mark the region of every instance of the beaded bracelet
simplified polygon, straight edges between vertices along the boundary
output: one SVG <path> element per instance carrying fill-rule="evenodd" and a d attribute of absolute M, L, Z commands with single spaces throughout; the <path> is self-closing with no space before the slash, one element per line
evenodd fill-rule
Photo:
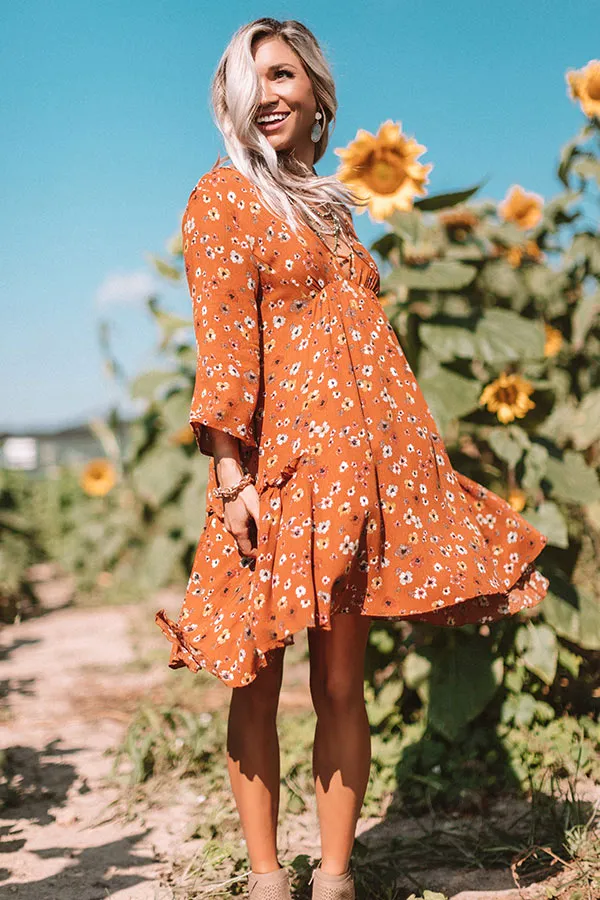
<path fill-rule="evenodd" d="M 255 483 L 255 477 L 248 471 L 240 480 L 240 481 L 231 487 L 227 488 L 221 488 L 217 487 L 213 492 L 215 496 L 227 500 L 235 499 L 242 490 L 247 486 Z"/>

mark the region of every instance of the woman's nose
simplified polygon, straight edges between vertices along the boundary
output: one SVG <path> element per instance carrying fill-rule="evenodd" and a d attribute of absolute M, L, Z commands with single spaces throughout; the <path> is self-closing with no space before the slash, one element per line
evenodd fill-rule
<path fill-rule="evenodd" d="M 278 96 L 273 89 L 271 83 L 268 81 L 261 83 L 261 101 L 260 101 L 262 105 L 267 105 L 272 102 L 278 102 Z"/>

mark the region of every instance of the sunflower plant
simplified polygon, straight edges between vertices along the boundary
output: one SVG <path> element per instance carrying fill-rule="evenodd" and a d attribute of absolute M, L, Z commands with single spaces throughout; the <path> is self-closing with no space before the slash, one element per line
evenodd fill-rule
<path fill-rule="evenodd" d="M 504 497 L 549 539 L 539 564 L 552 585 L 549 594 L 532 620 L 519 617 L 488 627 L 467 626 L 454 632 L 425 625 L 377 625 L 372 628 L 369 663 L 372 703 L 385 691 L 377 723 L 391 723 L 416 691 L 431 729 L 453 741 L 471 721 L 492 711 L 507 723 L 542 720 L 565 706 L 578 679 L 591 685 L 592 654 L 600 649 L 600 581 L 596 559 L 600 548 L 600 235 L 586 213 L 600 186 L 598 78 L 600 61 L 593 61 L 581 71 L 566 73 L 569 96 L 588 118 L 578 134 L 562 148 L 557 171 L 558 193 L 549 200 L 519 184 L 510 185 L 500 202 L 476 199 L 481 183 L 451 193 L 423 196 L 431 167 L 416 161 L 426 148 L 402 132 L 401 123 L 386 122 L 375 136 L 363 131 L 339 154 L 343 161 L 338 176 L 364 198 L 364 210 L 387 230 L 370 248 L 381 257 L 381 300 L 444 437 L 455 468 Z M 393 679 L 399 679 L 406 690 L 385 701 Z M 498 697 L 511 698 L 498 708 Z"/>
<path fill-rule="evenodd" d="M 186 579 L 203 522 L 204 512 L 202 499 L 208 475 L 207 462 L 197 454 L 195 439 L 188 420 L 195 373 L 196 358 L 190 321 L 164 310 L 156 297 L 148 297 L 146 306 L 157 327 L 157 352 L 165 368 L 143 372 L 131 381 L 127 380 L 120 365 L 113 357 L 107 327 L 102 323 L 100 333 L 106 368 L 145 409 L 129 426 L 127 446 L 106 457 L 91 460 L 80 474 L 79 485 L 87 497 L 86 507 L 92 514 L 80 535 L 88 536 L 96 549 L 82 570 L 88 577 L 87 590 L 95 594 L 100 590 L 104 597 L 136 597 Z M 182 277 L 182 257 L 180 241 L 175 237 L 167 243 L 168 258 L 149 257 L 159 276 L 175 281 Z M 120 428 L 118 413 L 113 411 L 113 420 L 103 436 L 106 447 L 114 447 L 116 441 L 110 439 Z M 72 566 L 81 559 L 83 543 L 81 539 L 73 551 Z M 85 554 L 90 548 L 86 541 Z"/>
<path fill-rule="evenodd" d="M 557 173 L 560 189 L 550 200 L 519 184 L 510 185 L 501 201 L 475 200 L 480 184 L 449 193 L 428 196 L 426 187 L 432 166 L 418 161 L 427 148 L 404 133 L 400 122 L 385 121 L 374 136 L 362 128 L 349 146 L 336 150 L 342 161 L 337 175 L 364 199 L 363 210 L 387 229 L 371 248 L 381 258 L 381 300 L 430 405 L 457 469 L 502 495 L 549 538 L 540 565 L 551 580 L 551 591 L 534 621 L 525 623 L 518 617 L 487 629 L 468 626 L 453 633 L 429 625 L 373 625 L 368 665 L 371 700 L 381 706 L 377 728 L 393 721 L 406 693 L 393 688 L 379 696 L 388 678 L 400 678 L 408 690 L 418 694 L 430 726 L 452 740 L 466 724 L 491 707 L 501 688 L 535 693 L 534 716 L 547 714 L 542 691 L 585 676 L 588 656 L 600 647 L 596 554 L 600 533 L 600 483 L 598 475 L 600 444 L 600 239 L 587 223 L 585 208 L 600 178 L 597 117 L 592 116 L 561 152 Z M 196 365 L 191 324 L 162 309 L 155 297 L 147 302 L 159 328 L 163 367 L 139 375 L 130 386 L 132 397 L 145 402 L 145 411 L 134 425 L 123 473 L 137 500 L 143 521 L 136 542 L 157 587 L 190 564 L 201 525 L 203 492 L 207 473 L 206 460 L 199 458 L 187 421 Z M 183 281 L 181 245 L 175 237 L 168 243 L 166 256 L 150 258 L 158 273 L 170 281 Z M 590 110 L 595 67 L 567 75 L 572 97 Z"/>

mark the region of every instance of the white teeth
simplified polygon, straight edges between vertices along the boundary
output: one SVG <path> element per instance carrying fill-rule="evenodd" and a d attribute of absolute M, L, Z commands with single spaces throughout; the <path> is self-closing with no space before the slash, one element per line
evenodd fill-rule
<path fill-rule="evenodd" d="M 257 121 L 260 124 L 273 122 L 277 121 L 281 121 L 287 117 L 287 114 L 272 114 L 274 115 L 259 118 Z"/>

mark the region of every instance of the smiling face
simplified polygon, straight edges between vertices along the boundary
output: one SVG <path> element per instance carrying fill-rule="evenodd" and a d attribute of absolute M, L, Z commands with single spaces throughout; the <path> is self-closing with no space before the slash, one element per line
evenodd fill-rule
<path fill-rule="evenodd" d="M 317 106 L 310 80 L 298 56 L 283 39 L 275 37 L 268 37 L 258 41 L 253 50 L 254 59 L 261 86 L 261 100 L 256 119 L 257 126 L 276 152 L 293 151 L 296 158 L 313 169 L 315 146 L 309 135 L 315 120 Z M 257 121 L 272 114 L 283 114 L 285 118 L 262 124 Z M 318 124 L 324 124 L 322 118 Z"/>

